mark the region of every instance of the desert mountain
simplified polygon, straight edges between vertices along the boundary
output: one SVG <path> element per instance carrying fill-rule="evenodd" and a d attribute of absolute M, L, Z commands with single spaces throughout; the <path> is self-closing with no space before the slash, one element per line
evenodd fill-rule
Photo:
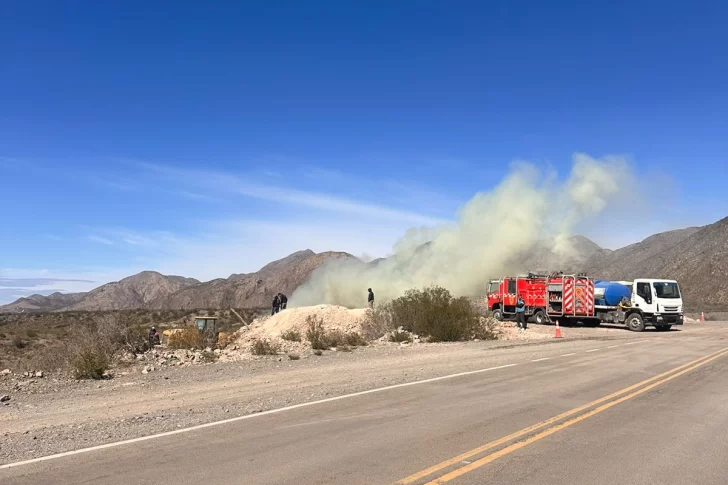
<path fill-rule="evenodd" d="M 600 248 L 597 244 L 582 236 L 575 236 L 568 240 L 572 249 L 566 258 L 554 252 L 552 242 L 544 242 L 518 260 L 518 265 L 522 271 L 547 271 L 560 270 L 578 272 L 584 271 L 597 279 L 628 280 L 641 277 L 670 278 L 680 282 L 688 309 L 714 309 L 728 307 L 728 280 L 721 277 L 728 273 L 728 217 L 714 224 L 700 228 L 695 227 L 656 234 L 638 243 L 613 251 Z M 114 283 L 109 283 L 87 293 L 65 294 L 55 293 L 48 296 L 32 295 L 0 308 L 0 312 L 35 311 L 132 309 L 136 308 L 173 309 L 262 307 L 269 305 L 275 293 L 281 292 L 290 296 L 296 288 L 306 281 L 314 270 L 331 260 L 344 258 L 357 259 L 350 254 L 342 252 L 315 253 L 305 249 L 268 264 L 255 273 L 237 274 L 203 283 L 196 280 L 175 276 L 165 276 L 155 272 L 143 272 Z M 384 259 L 378 259 L 368 264 L 378 264 Z"/>
<path fill-rule="evenodd" d="M 145 307 L 150 302 L 156 299 L 162 298 L 182 289 L 193 285 L 200 284 L 198 280 L 176 276 L 169 276 L 151 271 L 145 271 L 116 282 L 106 284 L 87 293 L 78 301 L 60 309 L 65 311 L 76 310 L 115 310 L 141 308 Z"/>
<path fill-rule="evenodd" d="M 78 303 L 87 293 L 74 293 L 64 294 L 57 292 L 46 296 L 37 294 L 18 299 L 14 302 L 4 306 L 0 306 L 0 311 L 5 312 L 49 312 Z"/>
<path fill-rule="evenodd" d="M 589 274 L 603 279 L 628 280 L 643 277 L 676 279 L 680 284 L 685 302 L 689 310 L 715 309 L 728 307 L 728 281 L 725 277 L 728 272 L 728 217 L 713 224 L 700 228 L 691 228 L 654 235 L 641 242 L 610 253 L 596 255 L 585 268 Z"/>
<path fill-rule="evenodd" d="M 255 273 L 247 274 L 234 274 L 226 279 L 218 279 L 186 288 L 167 296 L 155 300 L 146 305 L 150 308 L 187 309 L 201 308 L 260 307 L 269 306 L 275 294 L 280 292 L 290 296 L 296 288 L 306 281 L 313 271 L 328 261 L 343 258 L 357 259 L 348 253 L 340 252 L 332 252 L 314 253 L 311 249 L 294 253 L 284 258 L 268 264 Z"/>

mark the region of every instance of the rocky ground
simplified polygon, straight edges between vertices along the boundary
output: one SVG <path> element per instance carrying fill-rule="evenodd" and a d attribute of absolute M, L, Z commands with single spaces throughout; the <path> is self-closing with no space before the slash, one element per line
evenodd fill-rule
<path fill-rule="evenodd" d="M 287 355 L 248 357 L 244 360 L 225 359 L 225 352 L 235 356 L 233 349 L 219 352 L 217 363 L 207 363 L 201 352 L 155 350 L 118 367 L 105 379 L 97 381 L 77 381 L 48 373 L 0 374 L 0 464 L 156 433 L 357 391 L 478 368 L 484 351 L 495 352 L 518 345 L 526 352 L 533 346 L 556 344 L 568 346 L 584 339 L 636 338 L 647 334 L 636 334 L 620 328 L 566 328 L 564 340 L 551 339 L 555 327 L 531 325 L 528 331 L 522 332 L 506 327 L 506 337 L 517 339 L 482 342 L 402 344 L 379 342 L 345 352 L 328 350 L 320 356 L 305 352 L 298 360 L 291 360 Z"/>

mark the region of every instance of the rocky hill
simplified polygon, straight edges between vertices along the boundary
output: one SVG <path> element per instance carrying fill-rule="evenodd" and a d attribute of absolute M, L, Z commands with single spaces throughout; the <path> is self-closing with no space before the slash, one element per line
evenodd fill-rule
<path fill-rule="evenodd" d="M 353 255 L 342 252 L 331 252 L 315 253 L 309 250 L 294 253 L 282 259 L 270 263 L 257 272 L 249 274 L 234 274 L 226 279 L 218 279 L 192 286 L 148 303 L 148 308 L 160 308 L 171 309 L 265 307 L 270 305 L 275 294 L 281 292 L 289 296 L 305 281 L 316 268 L 333 259 L 349 258 L 356 259 Z"/>
<path fill-rule="evenodd" d="M 79 301 L 59 309 L 66 311 L 91 310 L 117 310 L 143 308 L 152 301 L 169 295 L 184 288 L 199 284 L 198 280 L 176 276 L 169 276 L 151 271 L 145 271 L 116 282 L 108 283 L 85 294 Z"/>
<path fill-rule="evenodd" d="M 345 252 L 326 252 L 317 254 L 310 250 L 303 250 L 268 264 L 255 273 L 247 274 L 233 274 L 226 279 L 218 279 L 203 283 L 195 279 L 176 276 L 168 276 L 152 271 L 146 271 L 112 283 L 107 284 L 86 293 L 64 294 L 56 293 L 48 296 L 34 295 L 0 307 L 0 312 L 32 312 L 100 310 L 122 310 L 144 308 L 155 309 L 238 308 L 251 308 L 269 306 L 275 293 L 281 292 L 290 296 L 295 288 L 302 284 L 316 268 L 333 259 L 356 258 Z"/>
<path fill-rule="evenodd" d="M 26 312 L 51 312 L 74 304 L 81 300 L 87 293 L 74 293 L 64 294 L 57 292 L 47 296 L 36 294 L 18 299 L 14 302 L 4 306 L 0 306 L 0 311 L 17 313 Z"/>
<path fill-rule="evenodd" d="M 680 283 L 686 306 L 693 311 L 728 308 L 728 280 L 724 277 L 728 272 L 728 217 L 713 224 L 699 228 L 691 228 L 654 235 L 641 242 L 607 254 L 597 254 L 583 267 L 589 274 L 598 278 L 618 280 L 630 280 L 641 277 L 676 279 Z"/>

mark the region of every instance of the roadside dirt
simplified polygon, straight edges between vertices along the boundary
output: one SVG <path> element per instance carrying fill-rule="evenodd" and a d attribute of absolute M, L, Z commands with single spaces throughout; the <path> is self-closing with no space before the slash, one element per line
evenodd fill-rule
<path fill-rule="evenodd" d="M 34 377 L 0 376 L 0 396 L 7 395 L 11 399 L 0 405 L 0 463 L 6 463 L 195 425 L 378 387 L 481 368 L 486 354 L 490 361 L 506 358 L 516 352 L 528 353 L 545 345 L 576 346 L 582 340 L 647 338 L 658 335 L 655 331 L 636 334 L 621 328 L 564 328 L 565 340 L 552 340 L 554 327 L 532 325 L 519 338 L 533 337 L 529 340 L 400 345 L 392 343 L 379 343 L 349 352 L 326 351 L 323 356 L 305 355 L 299 360 L 291 360 L 285 355 L 259 357 L 244 361 L 203 364 L 186 367 L 166 367 L 143 375 L 143 364 L 135 364 L 117 370 L 114 379 L 95 381 L 71 381 L 55 376 Z M 689 331 L 693 327 L 687 326 L 680 332 L 669 332 L 673 334 Z"/>

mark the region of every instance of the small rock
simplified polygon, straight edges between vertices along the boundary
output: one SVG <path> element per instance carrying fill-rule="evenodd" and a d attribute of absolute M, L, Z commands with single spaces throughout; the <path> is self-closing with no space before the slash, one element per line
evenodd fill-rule
<path fill-rule="evenodd" d="M 9 399 L 11 399 L 9 395 L 4 395 L 0 396 L 0 402 L 6 402 L 11 400 Z"/>
<path fill-rule="evenodd" d="M 136 357 L 137 360 L 142 360 L 146 357 L 142 354 L 137 354 Z"/>
<path fill-rule="evenodd" d="M 39 371 L 35 372 L 35 377 L 38 378 L 42 378 L 44 377 L 44 373 L 42 371 Z"/>
<path fill-rule="evenodd" d="M 5 369 L 1 371 L 0 370 L 0 375 L 4 376 L 7 375 L 11 375 L 12 373 L 13 372 L 9 369 Z"/>
<path fill-rule="evenodd" d="M 215 349 L 214 352 L 214 354 L 219 355 L 221 354 L 221 350 L 219 349 Z"/>

